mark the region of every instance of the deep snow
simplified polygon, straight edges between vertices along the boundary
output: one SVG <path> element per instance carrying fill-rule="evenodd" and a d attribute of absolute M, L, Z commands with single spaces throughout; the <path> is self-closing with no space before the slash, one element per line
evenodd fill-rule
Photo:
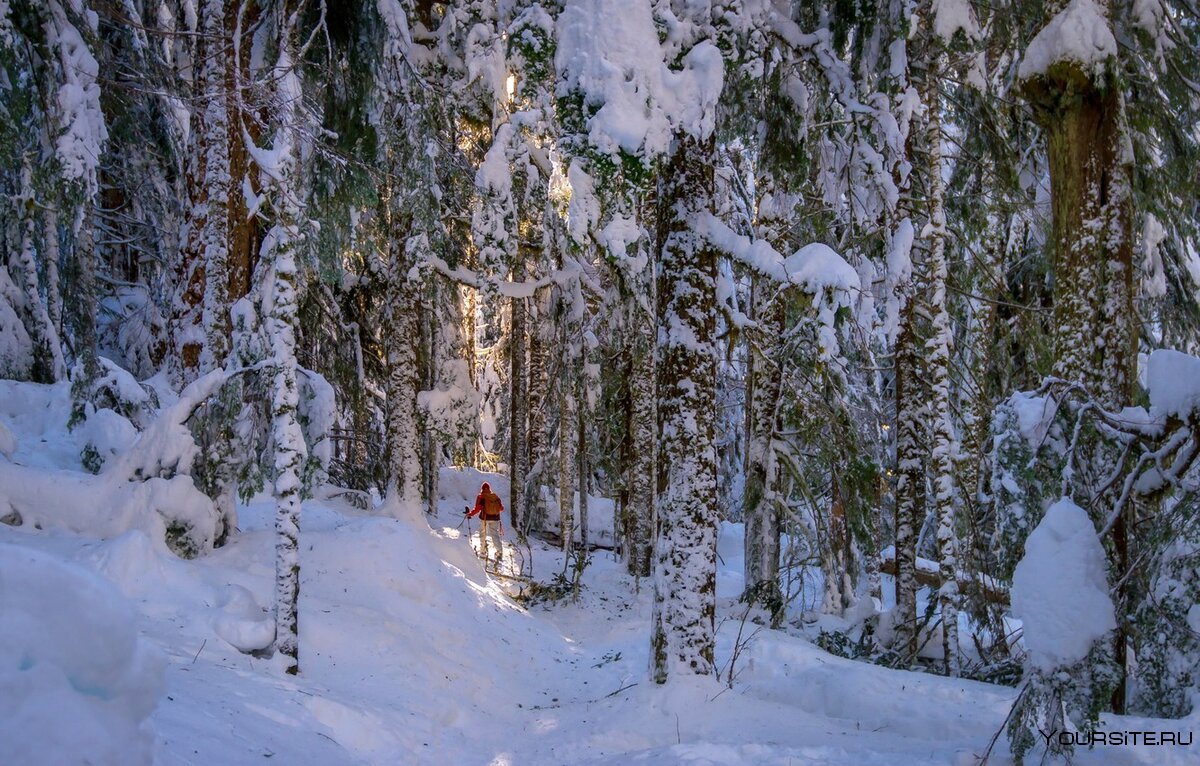
<path fill-rule="evenodd" d="M 430 525 L 368 515 L 336 500 L 305 502 L 301 536 L 300 677 L 285 676 L 276 662 L 242 653 L 270 638 L 268 606 L 273 584 L 273 502 L 266 495 L 239 509 L 240 532 L 231 543 L 200 559 L 183 561 L 138 528 L 104 540 L 56 528 L 0 527 L 0 555 L 17 550 L 51 568 L 65 566 L 103 592 L 105 580 L 123 595 L 95 601 L 104 614 L 125 614 L 124 660 L 143 690 L 164 688 L 150 717 L 155 765 L 174 765 L 516 764 L 974 764 L 1004 719 L 1015 689 L 878 667 L 829 655 L 803 637 L 741 623 L 741 526 L 723 523 L 719 545 L 717 662 L 725 675 L 740 631 L 743 644 L 732 690 L 715 678 L 680 678 L 661 688 L 647 681 L 650 582 L 634 583 L 606 550 L 594 553 L 578 600 L 522 607 L 510 597 L 521 582 L 487 574 L 471 547 L 462 513 L 483 477 L 503 488 L 503 477 L 445 471 L 439 513 Z M 83 592 L 52 577 L 34 601 L 83 643 L 64 674 L 87 672 L 89 664 L 114 655 L 105 632 L 94 630 L 68 604 Z M 20 444 L 15 456 L 46 467 L 79 470 L 68 448 L 52 444 L 40 455 L 34 440 L 53 432 L 42 418 L 9 418 L 6 424 Z M 1182 748 L 1105 748 L 1079 754 L 1079 763 L 1152 764 L 1197 763 L 1200 747 Z M 39 706 L 46 691 L 28 683 L 28 661 L 0 651 L 0 697 Z M 0 715 L 0 741 L 47 756 L 54 726 L 31 729 Z M 507 561 L 531 560 L 536 579 L 546 582 L 565 568 L 561 553 L 540 542 L 517 556 L 508 537 Z M 63 732 L 78 730 L 96 690 L 76 684 L 56 723 Z M 137 740 L 116 741 L 137 726 L 142 693 L 111 735 L 135 765 Z M 1195 730 L 1197 716 L 1184 721 L 1109 720 L 1109 728 Z M 15 612 L 3 589 L 11 582 L 11 555 L 0 572 L 0 625 Z M 812 608 L 820 583 L 802 592 L 796 609 Z M 1006 743 L 999 741 L 991 763 L 1009 763 Z M 128 650 L 133 619 L 142 642 Z M 26 645 L 36 645 L 36 628 L 20 635 Z M 158 677 L 153 654 L 166 660 Z"/>

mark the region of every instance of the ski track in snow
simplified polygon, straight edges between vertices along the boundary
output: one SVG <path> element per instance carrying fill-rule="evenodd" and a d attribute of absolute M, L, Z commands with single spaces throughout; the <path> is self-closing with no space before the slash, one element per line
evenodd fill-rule
<path fill-rule="evenodd" d="M 372 517 L 333 501 L 306 502 L 302 530 L 301 677 L 285 676 L 276 662 L 243 654 L 220 637 L 213 626 L 265 618 L 273 581 L 273 504 L 267 496 L 240 509 L 241 533 L 231 544 L 195 561 L 181 561 L 138 531 L 102 543 L 55 530 L 32 532 L 0 525 L 0 542 L 27 545 L 93 569 L 112 580 L 143 614 L 142 631 L 167 655 L 166 692 L 152 718 L 157 735 L 155 763 L 161 766 L 280 764 L 680 764 L 974 764 L 1008 711 L 1014 689 L 888 669 L 830 656 L 804 639 L 747 625 L 748 645 L 738 661 L 734 689 L 713 678 L 680 678 L 658 688 L 647 679 L 650 581 L 642 581 L 640 594 L 610 553 L 596 551 L 578 602 L 521 609 L 504 592 L 516 583 L 487 575 L 467 544 L 464 525 L 458 528 L 468 482 L 446 477 L 441 513 L 428 531 L 394 519 Z M 717 665 L 727 664 L 739 629 L 740 528 L 725 524 L 719 585 Z M 1079 753 L 1080 763 L 1194 763 L 1196 751 L 1112 749 Z M 535 542 L 533 559 L 538 580 L 547 581 L 563 568 L 561 553 Z M 1010 763 L 1003 740 L 991 763 Z"/>

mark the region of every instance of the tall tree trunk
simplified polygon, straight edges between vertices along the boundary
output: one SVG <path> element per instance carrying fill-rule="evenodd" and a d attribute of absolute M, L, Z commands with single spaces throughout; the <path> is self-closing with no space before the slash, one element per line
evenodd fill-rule
<path fill-rule="evenodd" d="M 660 241 L 658 299 L 659 320 L 657 386 L 660 437 L 655 590 L 651 643 L 652 678 L 664 684 L 672 673 L 708 674 L 713 673 L 717 512 L 716 505 L 717 481 L 715 455 L 716 347 L 716 252 L 695 233 L 695 222 L 701 215 L 712 212 L 716 150 L 715 137 L 701 138 L 678 134 L 663 177 L 660 201 Z"/>
<path fill-rule="evenodd" d="M 638 578 L 651 576 L 655 534 L 656 464 L 658 445 L 655 378 L 656 367 L 653 318 L 648 308 L 635 299 L 627 302 L 631 340 L 632 372 L 629 382 L 630 459 L 627 466 L 628 503 L 626 512 L 629 522 L 624 529 L 628 572 Z M 647 267 L 645 278 L 649 305 L 655 304 L 651 271 Z"/>
<path fill-rule="evenodd" d="M 895 354 L 896 438 L 897 468 L 895 538 L 896 577 L 895 582 L 895 611 L 892 622 L 895 632 L 892 648 L 902 663 L 911 662 L 917 650 L 916 577 L 916 556 L 918 537 L 924 520 L 925 479 L 922 431 L 925 423 L 924 392 L 920 390 L 920 352 L 918 347 L 916 299 L 910 296 L 902 310 Z"/>
<path fill-rule="evenodd" d="M 547 447 L 546 414 L 550 382 L 547 364 L 548 358 L 547 330 L 549 326 L 548 316 L 549 286 L 536 289 L 533 297 L 529 341 L 528 418 L 529 422 L 528 443 L 529 462 L 528 491 L 526 497 L 526 513 L 521 526 L 513 525 L 515 530 L 522 536 L 532 530 L 540 529 L 545 522 L 545 502 L 542 487 L 547 484 L 549 455 Z"/>
<path fill-rule="evenodd" d="M 63 325 L 63 311 L 59 269 L 60 247 L 58 221 L 56 211 L 46 209 L 43 213 L 43 243 L 45 251 L 45 266 L 47 297 L 47 311 L 52 325 L 61 339 Z"/>
<path fill-rule="evenodd" d="M 578 473 L 578 512 L 580 531 L 580 543 L 582 550 L 586 553 L 589 543 L 588 522 L 588 500 L 590 467 L 588 451 L 588 417 L 586 417 L 586 407 L 581 401 L 580 416 L 577 420 L 578 449 L 577 453 Z M 581 399 L 586 400 L 586 394 L 581 394 Z"/>
<path fill-rule="evenodd" d="M 33 347 L 32 379 L 36 382 L 51 383 L 63 378 L 66 371 L 59 335 L 46 304 L 42 301 L 36 260 L 34 255 L 36 234 L 38 222 L 35 212 L 32 183 L 32 170 L 27 164 L 21 172 L 21 200 L 23 207 L 20 223 L 20 244 L 11 257 L 17 269 L 27 309 L 27 321 L 28 331 Z"/>
<path fill-rule="evenodd" d="M 1088 68 L 1064 59 L 1023 83 L 1023 91 L 1046 134 L 1051 189 L 1052 247 L 1055 256 L 1054 305 L 1054 376 L 1085 383 L 1104 408 L 1115 411 L 1130 404 L 1135 376 L 1137 338 L 1134 299 L 1132 162 L 1124 97 L 1113 60 Z M 1099 443 L 1084 447 L 1085 457 L 1079 462 L 1092 467 L 1081 488 L 1100 525 L 1113 498 L 1092 498 L 1102 490 L 1099 485 L 1118 459 L 1111 448 Z M 1130 606 L 1130 540 L 1128 520 L 1122 515 L 1113 526 L 1110 553 L 1111 576 L 1118 584 L 1118 613 L 1126 613 Z M 1127 665 L 1127 631 L 1122 621 L 1116 632 L 1114 652 L 1123 671 Z M 1111 701 L 1115 712 L 1124 712 L 1126 693 L 1124 675 Z M 1107 13 L 1109 4 L 1101 1 L 1100 8 Z"/>
<path fill-rule="evenodd" d="M 940 82 L 943 56 L 937 54 L 926 71 L 926 148 L 927 154 L 926 185 L 929 207 L 929 294 L 932 334 L 926 345 L 931 398 L 931 456 L 937 526 L 936 538 L 941 584 L 938 591 L 938 601 L 942 620 L 944 665 L 946 675 L 957 676 L 959 671 L 958 622 L 958 543 L 954 478 L 957 447 L 951 410 L 950 367 L 953 338 L 946 293 L 947 266 L 946 243 L 947 236 L 941 154 Z"/>
<path fill-rule="evenodd" d="M 773 618 L 781 614 L 783 604 L 779 586 L 780 524 L 777 466 L 774 443 L 777 431 L 778 411 L 782 395 L 783 365 L 776 351 L 777 343 L 785 329 L 785 305 L 777 285 L 762 276 L 755 276 L 751 291 L 752 314 L 761 331 L 754 333 L 750 348 L 752 379 L 749 384 L 748 415 L 749 426 L 742 508 L 745 525 L 745 575 L 746 597 L 771 609 Z"/>
<path fill-rule="evenodd" d="M 442 284 L 439 277 L 434 276 L 428 279 L 424 292 L 425 297 L 419 309 L 420 322 L 421 378 L 419 385 L 420 391 L 433 391 L 437 383 L 437 373 L 442 353 L 438 343 L 440 335 L 438 306 L 441 299 Z M 437 514 L 442 447 L 439 435 L 431 425 L 428 418 L 422 418 L 420 424 L 421 448 L 421 461 L 420 474 L 422 481 L 421 492 L 426 513 L 431 516 Z"/>
<path fill-rule="evenodd" d="M 514 529 L 522 529 L 526 521 L 525 499 L 526 495 L 528 440 L 526 357 L 527 318 L 524 298 L 510 298 L 510 326 L 509 349 L 510 360 L 509 391 L 509 462 L 510 484 L 509 498 L 510 526 Z M 526 279 L 526 249 L 519 245 L 512 269 L 512 278 L 515 283 Z"/>
<path fill-rule="evenodd" d="M 177 292 L 168 323 L 172 339 L 171 372 L 174 382 L 181 387 L 224 362 L 229 347 L 229 279 L 228 275 L 230 186 L 230 133 L 227 82 L 226 9 L 225 0 L 205 0 L 199 7 L 197 46 L 193 99 L 196 106 L 188 148 L 186 183 L 188 202 L 185 212 L 185 238 L 176 269 Z"/>
<path fill-rule="evenodd" d="M 274 149 L 279 158 L 273 200 L 275 222 L 271 234 L 265 239 L 263 256 L 269 258 L 272 270 L 268 293 L 263 296 L 266 331 L 275 367 L 272 386 L 272 441 L 274 450 L 276 518 L 275 594 L 276 650 L 283 656 L 285 673 L 298 674 L 298 612 L 300 581 L 299 537 L 303 467 L 308 454 L 298 416 L 299 397 L 295 334 L 299 308 L 298 292 L 300 275 L 298 262 L 304 245 L 302 194 L 299 172 L 298 140 L 300 113 L 300 85 L 295 62 L 297 15 L 286 3 L 279 10 L 278 25 L 279 57 L 273 74 L 277 82 Z"/>
<path fill-rule="evenodd" d="M 76 362 L 82 365 L 83 381 L 89 383 L 95 380 L 99 372 L 97 329 L 98 303 L 96 280 L 96 260 L 94 240 L 94 217 L 91 201 L 87 200 L 84 204 L 75 223 L 75 242 L 74 253 L 76 280 L 72 293 L 74 336 Z"/>
<path fill-rule="evenodd" d="M 417 396 L 419 389 L 418 349 L 420 341 L 419 313 L 420 309 L 419 286 L 408 277 L 413 260 L 408 252 L 409 233 L 395 210 L 389 213 L 391 232 L 389 238 L 389 287 L 385 323 L 387 328 L 386 347 L 388 369 L 387 388 L 388 484 L 388 512 L 397 517 L 413 518 L 421 505 L 423 481 L 421 467 L 419 425 L 417 415 Z"/>
<path fill-rule="evenodd" d="M 256 188 L 250 166 L 246 143 L 242 134 L 243 125 L 253 139 L 257 138 L 257 121 L 242 119 L 239 91 L 240 83 L 248 81 L 250 58 L 245 45 L 233 38 L 237 34 L 239 9 L 245 5 L 242 22 L 244 30 L 252 27 L 259 14 L 258 3 L 244 3 L 225 0 L 224 5 L 224 45 L 238 45 L 243 49 L 237 58 L 227 50 L 224 55 L 224 89 L 226 116 L 229 184 L 227 198 L 228 243 L 227 254 L 227 297 L 231 303 L 250 294 L 256 250 L 255 241 L 258 228 L 257 220 L 248 215 L 244 184 L 250 184 Z M 243 71 L 238 70 L 239 61 Z"/>
<path fill-rule="evenodd" d="M 577 398 L 576 389 L 577 377 L 574 342 L 570 322 L 565 322 L 562 333 L 562 373 L 559 379 L 559 418 L 558 439 L 559 443 L 558 478 L 558 496 L 560 515 L 560 526 L 561 546 L 564 552 L 571 553 L 574 543 L 574 512 L 577 466 Z"/>
<path fill-rule="evenodd" d="M 201 8 L 202 18 L 201 34 L 207 37 L 207 57 L 213 60 L 201 66 L 200 101 L 203 106 L 202 119 L 195 129 L 202 129 L 208 134 L 203 146 L 205 153 L 203 180 L 207 209 L 203 217 L 202 242 L 205 278 L 202 316 L 205 344 L 200 361 L 200 374 L 224 365 L 228 354 L 230 332 L 228 259 L 230 236 L 230 191 L 232 184 L 230 162 L 230 134 L 227 85 L 227 71 L 232 65 L 227 61 L 232 58 L 225 32 L 226 0 L 206 0 Z"/>

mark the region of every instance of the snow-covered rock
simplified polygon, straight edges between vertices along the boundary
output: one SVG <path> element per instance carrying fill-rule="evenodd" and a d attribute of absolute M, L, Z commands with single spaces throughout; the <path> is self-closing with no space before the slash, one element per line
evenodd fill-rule
<path fill-rule="evenodd" d="M 1032 667 L 1046 671 L 1070 665 L 1084 658 L 1094 643 L 1117 626 L 1106 577 L 1105 555 L 1094 526 L 1084 510 L 1065 496 L 1049 508 L 1041 522 L 1025 542 L 1025 555 L 1014 571 L 1011 593 L 1013 615 L 1023 621 L 1023 639 Z"/>
<path fill-rule="evenodd" d="M 0 764 L 89 764 L 93 766 L 138 766 L 152 763 L 153 732 L 147 721 L 162 692 L 162 658 L 138 636 L 138 618 L 128 601 L 101 577 L 25 547 L 0 544 Z"/>

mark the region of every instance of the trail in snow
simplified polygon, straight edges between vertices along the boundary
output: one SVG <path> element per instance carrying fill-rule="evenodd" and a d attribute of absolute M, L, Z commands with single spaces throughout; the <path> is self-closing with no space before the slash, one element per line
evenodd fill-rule
<path fill-rule="evenodd" d="M 677 679 L 664 688 L 647 681 L 650 582 L 634 583 L 607 552 L 594 553 L 578 601 L 522 608 L 508 596 L 518 583 L 486 574 L 468 539 L 461 515 L 484 477 L 505 495 L 505 477 L 447 470 L 442 474 L 439 516 L 424 525 L 372 516 L 335 500 L 305 502 L 302 528 L 301 677 L 284 676 L 276 662 L 245 654 L 234 647 L 260 644 L 273 584 L 273 503 L 268 496 L 239 509 L 241 531 L 230 544 L 199 560 L 183 561 L 137 529 L 103 542 L 61 530 L 0 527 L 0 543 L 27 547 L 96 572 L 113 583 L 138 609 L 141 633 L 166 656 L 165 692 L 153 714 L 155 761 L 158 766 L 404 764 L 794 764 L 974 764 L 1010 707 L 1014 689 L 882 668 L 831 656 L 803 638 L 741 624 L 741 525 L 721 525 L 717 660 L 725 673 L 741 628 L 744 644 L 732 690 L 715 678 Z M 14 458 L 26 465 L 78 471 L 74 436 L 45 430 L 55 403 L 49 399 L 26 419 L 10 418 L 21 445 Z M 1150 764 L 1197 763 L 1200 750 L 1174 748 L 1110 748 L 1079 753 L 1079 763 Z M 530 549 L 535 577 L 544 583 L 565 568 L 561 552 L 535 540 Z M 1197 723 L 1126 719 L 1120 727 L 1177 730 Z M 594 499 L 595 540 L 611 525 L 611 503 Z M 811 604 L 820 583 L 813 583 L 801 599 Z M 991 763 L 1007 763 L 1003 741 Z"/>

